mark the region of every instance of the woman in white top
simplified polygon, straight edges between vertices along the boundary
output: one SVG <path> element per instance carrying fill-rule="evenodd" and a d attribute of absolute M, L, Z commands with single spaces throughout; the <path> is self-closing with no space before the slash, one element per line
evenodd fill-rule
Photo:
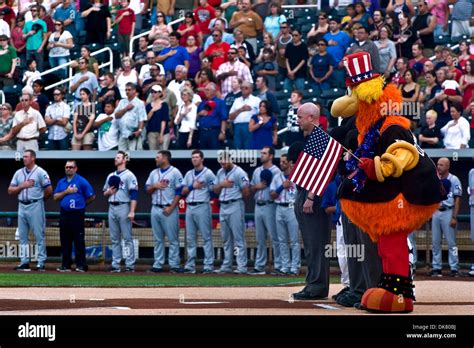
<path fill-rule="evenodd" d="M 441 130 L 442 135 L 444 136 L 443 141 L 446 149 L 462 149 L 468 147 L 468 143 L 470 139 L 470 129 L 469 122 L 465 118 L 461 116 L 462 112 L 462 106 L 454 103 L 450 108 L 450 112 L 452 120 L 447 123 Z"/>
<path fill-rule="evenodd" d="M 64 25 L 63 21 L 55 20 L 54 23 L 55 28 L 55 32 L 50 35 L 48 40 L 49 58 L 49 63 L 52 68 L 69 62 L 70 58 L 70 50 L 74 45 L 72 36 L 70 32 L 64 29 Z M 62 78 L 67 78 L 67 69 L 66 67 L 59 70 L 60 76 Z"/>
<path fill-rule="evenodd" d="M 120 92 L 122 98 L 126 98 L 126 94 L 125 89 L 126 84 L 130 82 L 138 85 L 138 74 L 134 68 L 132 70 L 133 63 L 132 59 L 128 57 L 124 57 L 122 60 L 122 70 L 118 74 L 116 78 L 118 88 Z"/>
<path fill-rule="evenodd" d="M 197 148 L 197 143 L 196 138 L 194 135 L 196 128 L 197 107 L 192 101 L 194 95 L 193 91 L 189 88 L 184 88 L 181 92 L 181 96 L 183 104 L 179 107 L 175 124 L 179 125 L 179 138 L 178 136 L 179 148 L 182 149 Z"/>
<path fill-rule="evenodd" d="M 184 84 L 181 88 L 181 91 L 186 88 L 188 88 L 193 92 L 192 103 L 196 105 L 197 108 L 202 101 L 202 98 L 198 95 L 200 94 L 195 93 L 195 89 L 198 87 L 193 79 L 188 79 L 186 80 L 185 80 Z"/>

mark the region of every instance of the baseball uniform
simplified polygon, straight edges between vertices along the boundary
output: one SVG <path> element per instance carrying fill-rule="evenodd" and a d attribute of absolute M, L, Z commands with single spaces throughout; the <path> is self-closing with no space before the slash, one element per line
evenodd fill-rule
<path fill-rule="evenodd" d="M 171 205 L 175 197 L 180 195 L 183 179 L 181 172 L 175 166 L 170 166 L 165 169 L 157 168 L 151 172 L 146 182 L 146 187 L 152 186 L 159 182 L 164 182 L 167 184 L 166 188 L 155 190 L 152 195 L 151 223 L 155 242 L 154 251 L 154 262 L 153 267 L 158 269 L 162 268 L 165 261 L 165 254 L 164 239 L 165 233 L 168 237 L 169 245 L 169 251 L 168 260 L 171 268 L 180 268 L 179 245 L 179 224 L 178 207 L 176 206 L 168 216 L 164 215 L 163 210 Z"/>
<path fill-rule="evenodd" d="M 276 209 L 276 232 L 279 241 L 281 265 L 280 270 L 285 273 L 291 272 L 298 275 L 301 265 L 301 249 L 299 241 L 298 224 L 294 210 L 294 205 L 296 194 L 296 187 L 292 182 L 290 187 L 285 189 L 282 185 L 289 178 L 282 172 L 274 176 L 269 191 L 278 193 L 280 195 L 275 199 Z M 290 247 L 291 249 L 291 258 L 290 255 Z"/>
<path fill-rule="evenodd" d="M 274 270 L 281 270 L 282 266 L 280 255 L 280 243 L 275 224 L 276 207 L 273 201 L 270 197 L 270 185 L 267 185 L 267 187 L 256 191 L 254 195 L 255 204 L 255 222 L 256 230 L 257 250 L 255 264 L 255 270 L 264 271 L 267 261 L 267 236 L 270 234 L 273 248 L 273 252 Z M 251 185 L 255 185 L 261 182 L 261 172 L 266 169 L 270 170 L 274 178 L 281 173 L 280 169 L 277 166 L 273 165 L 269 168 L 265 168 L 261 166 L 255 169 L 252 178 Z"/>
<path fill-rule="evenodd" d="M 210 205 L 210 193 L 216 181 L 216 177 L 210 169 L 205 167 L 198 172 L 194 169 L 187 172 L 184 178 L 184 185 L 188 187 L 190 192 L 186 198 L 187 205 L 185 218 L 186 228 L 187 253 L 188 258 L 184 269 L 195 271 L 195 264 L 197 245 L 197 231 L 199 230 L 202 235 L 204 252 L 204 271 L 212 271 L 214 262 L 214 252 L 212 240 L 212 217 Z M 201 189 L 196 189 L 191 186 L 196 180 L 204 184 Z"/>
<path fill-rule="evenodd" d="M 470 216 L 470 220 L 471 240 L 473 244 L 474 242 L 474 169 L 469 170 L 468 179 L 468 192 L 469 196 Z M 470 270 L 469 275 L 474 276 L 474 262 L 471 267 L 471 272 Z"/>
<path fill-rule="evenodd" d="M 120 180 L 119 188 L 115 194 L 110 196 L 108 200 L 109 204 L 108 219 L 109 222 L 110 236 L 112 244 L 112 268 L 119 268 L 122 257 L 121 236 L 125 242 L 124 255 L 126 268 L 134 269 L 135 258 L 132 231 L 132 223 L 128 216 L 130 209 L 130 201 L 137 196 L 138 190 L 138 184 L 136 176 L 130 170 L 126 169 L 120 172 L 116 171 L 109 174 L 103 188 L 104 193 L 109 187 L 109 178 L 113 176 L 118 176 Z"/>
<path fill-rule="evenodd" d="M 246 172 L 235 164 L 232 169 L 227 173 L 222 167 L 217 174 L 217 183 L 220 184 L 226 179 L 234 183 L 232 187 L 228 188 L 222 188 L 219 196 L 220 204 L 220 214 L 219 218 L 221 226 L 221 234 L 224 245 L 224 260 L 220 270 L 223 272 L 229 272 L 232 270 L 233 254 L 236 254 L 237 264 L 237 271 L 243 273 L 247 273 L 247 253 L 245 237 L 245 217 L 244 204 L 242 194 L 242 189 L 249 187 L 249 180 Z"/>
<path fill-rule="evenodd" d="M 447 199 L 441 202 L 440 208 L 434 214 L 432 218 L 432 247 L 433 257 L 432 266 L 433 270 L 442 270 L 442 256 L 441 243 L 442 233 L 444 233 L 448 246 L 448 260 L 451 271 L 458 271 L 459 263 L 456 242 L 456 229 L 450 226 L 450 222 L 453 214 L 452 208 L 453 210 L 455 202 L 455 197 L 462 197 L 462 188 L 459 179 L 454 175 L 450 173 L 447 178 L 451 184 L 449 192 L 447 192 Z"/>
<path fill-rule="evenodd" d="M 52 185 L 48 173 L 41 167 L 35 165 L 29 172 L 26 167 L 16 171 L 9 186 L 16 187 L 29 180 L 35 181 L 33 187 L 23 189 L 18 196 L 19 203 L 18 214 L 18 226 L 20 242 L 20 254 L 21 264 L 28 264 L 30 258 L 28 244 L 28 234 L 31 229 L 35 237 L 37 254 L 38 267 L 44 266 L 47 257 L 45 239 L 45 225 L 44 190 L 48 187 Z"/>

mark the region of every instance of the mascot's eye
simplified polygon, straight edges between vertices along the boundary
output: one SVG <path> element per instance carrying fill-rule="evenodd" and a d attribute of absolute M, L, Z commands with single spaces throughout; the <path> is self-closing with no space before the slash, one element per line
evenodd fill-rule
<path fill-rule="evenodd" d="M 351 95 L 352 97 L 352 89 L 349 87 L 347 87 L 346 95 L 350 97 Z"/>

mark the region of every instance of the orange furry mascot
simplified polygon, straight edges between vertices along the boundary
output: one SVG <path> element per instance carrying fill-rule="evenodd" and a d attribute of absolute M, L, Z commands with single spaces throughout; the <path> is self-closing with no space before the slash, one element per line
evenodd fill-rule
<path fill-rule="evenodd" d="M 413 308 L 413 286 L 409 271 L 409 262 L 407 236 L 430 218 L 439 206 L 443 194 L 434 163 L 428 157 L 415 143 L 413 135 L 410 130 L 410 121 L 403 117 L 388 114 L 387 109 L 402 105 L 401 92 L 392 84 L 385 84 L 384 78 L 372 73 L 370 55 L 366 52 L 358 52 L 345 57 L 343 62 L 349 75 L 347 84 L 351 93 L 334 101 L 331 112 L 334 117 L 348 117 L 356 114 L 356 127 L 358 131 L 358 148 L 354 153 L 361 161 L 351 158 L 346 164 L 346 168 L 351 173 L 343 182 L 339 190 L 342 209 L 352 222 L 358 226 L 378 243 L 378 251 L 382 261 L 383 274 L 377 288 L 370 288 L 362 296 L 361 307 L 370 311 L 383 312 L 411 312 Z"/>

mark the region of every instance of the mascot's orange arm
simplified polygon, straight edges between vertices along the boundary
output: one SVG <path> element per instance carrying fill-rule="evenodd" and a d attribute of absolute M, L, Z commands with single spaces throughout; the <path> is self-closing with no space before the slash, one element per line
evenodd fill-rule
<path fill-rule="evenodd" d="M 397 141 L 389 146 L 386 151 L 382 156 L 376 156 L 374 159 L 376 175 L 379 182 L 383 182 L 386 177 L 392 176 L 396 178 L 401 176 L 403 172 L 413 169 L 417 164 L 419 160 L 419 154 L 415 146 L 405 141 Z"/>

